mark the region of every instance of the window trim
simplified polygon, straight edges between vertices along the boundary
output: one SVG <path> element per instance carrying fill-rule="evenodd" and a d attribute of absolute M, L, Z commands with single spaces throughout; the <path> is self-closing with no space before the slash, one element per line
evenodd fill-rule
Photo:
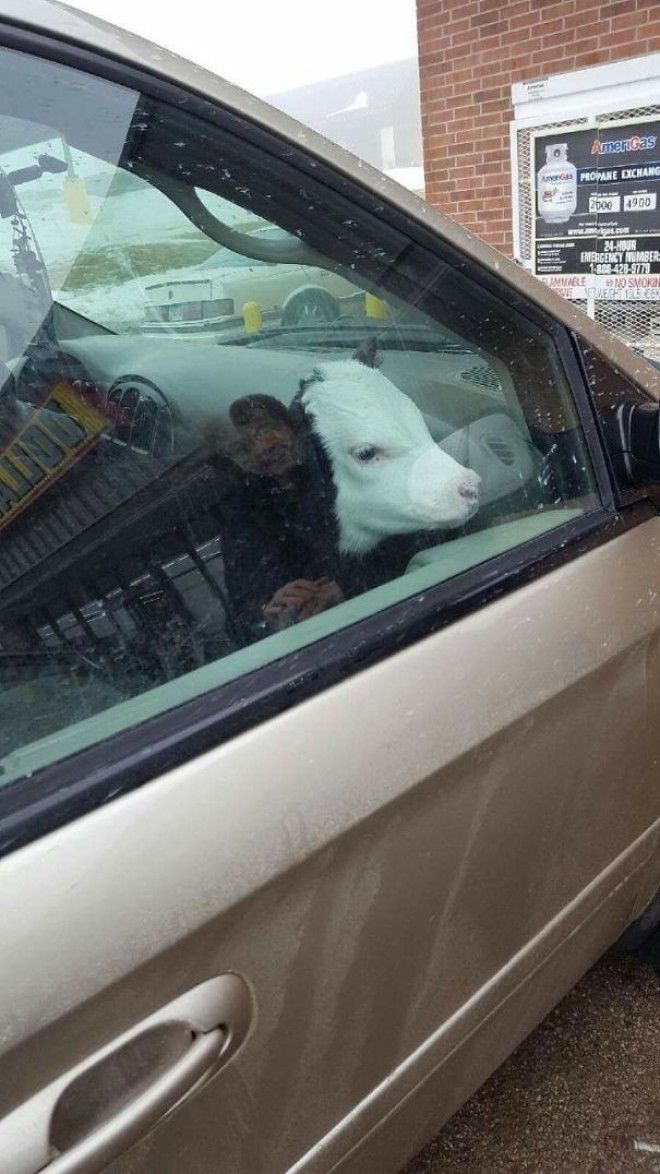
<path fill-rule="evenodd" d="M 616 500 L 611 471 L 603 443 L 598 419 L 585 375 L 573 345 L 571 332 L 557 322 L 549 332 L 556 346 L 558 358 L 571 394 L 592 466 L 598 490 L 604 507 L 612 512 L 616 509 Z"/>
<path fill-rule="evenodd" d="M 449 580 L 307 646 L 293 656 L 284 657 L 38 771 L 0 787 L 0 856 L 17 848 L 218 745 L 323 690 L 429 636 L 494 599 L 589 551 L 656 515 L 651 502 L 640 502 L 617 514 L 611 479 L 600 439 L 597 418 L 568 329 L 498 278 L 383 198 L 377 198 L 349 178 L 269 130 L 224 107 L 147 71 L 26 29 L 0 24 L 0 45 L 39 56 L 139 90 L 181 108 L 244 139 L 273 156 L 285 151 L 288 164 L 374 214 L 376 204 L 392 225 L 431 254 L 461 269 L 466 276 L 544 331 L 553 342 L 571 394 L 593 467 L 602 505 L 595 510 L 508 551 Z"/>
<path fill-rule="evenodd" d="M 599 401 L 597 391 L 591 387 L 588 352 L 592 351 L 598 361 L 608 368 L 614 381 L 619 380 L 628 388 L 632 381 L 629 375 L 621 373 L 613 362 L 585 340 L 575 331 L 571 331 L 570 336 L 577 363 L 584 383 L 588 389 L 604 456 L 613 488 L 615 506 L 626 507 L 641 499 L 650 499 L 656 505 L 660 504 L 660 488 L 657 483 L 634 485 L 628 483 L 622 469 L 617 467 L 619 463 L 612 435 L 608 433 L 608 416 Z M 637 386 L 638 402 L 656 404 L 646 390 Z M 621 403 L 625 401 L 625 394 L 622 394 Z"/>

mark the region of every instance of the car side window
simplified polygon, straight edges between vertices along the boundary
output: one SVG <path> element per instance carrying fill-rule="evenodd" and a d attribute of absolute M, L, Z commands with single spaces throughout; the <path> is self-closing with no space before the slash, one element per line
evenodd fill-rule
<path fill-rule="evenodd" d="M 390 223 L 384 208 L 369 211 L 319 178 L 298 171 L 286 157 L 175 106 L 51 62 L 0 51 L 0 666 L 3 702 L 0 751 L 6 781 L 29 772 L 372 616 L 590 512 L 600 505 L 594 472 L 561 359 L 550 332 L 453 262 L 425 248 Z"/>

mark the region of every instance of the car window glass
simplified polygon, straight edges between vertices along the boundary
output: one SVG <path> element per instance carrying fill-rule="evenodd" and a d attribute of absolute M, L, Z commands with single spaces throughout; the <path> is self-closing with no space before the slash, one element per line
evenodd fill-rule
<path fill-rule="evenodd" d="M 16 777 L 346 627 L 567 523 L 599 506 L 596 484 L 560 357 L 547 332 L 447 261 L 419 246 L 389 223 L 384 209 L 369 212 L 286 161 L 180 109 L 58 65 L 3 50 L 0 80 L 0 650 L 3 779 Z"/>

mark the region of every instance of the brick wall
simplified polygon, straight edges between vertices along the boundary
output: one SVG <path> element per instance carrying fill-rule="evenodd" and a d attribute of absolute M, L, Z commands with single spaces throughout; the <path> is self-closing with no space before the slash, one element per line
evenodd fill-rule
<path fill-rule="evenodd" d="M 502 251 L 511 252 L 511 188 L 509 129 L 512 113 L 510 86 L 514 82 L 602 64 L 660 50 L 660 0 L 465 0 L 417 0 L 422 122 L 427 200 L 450 214 Z"/>

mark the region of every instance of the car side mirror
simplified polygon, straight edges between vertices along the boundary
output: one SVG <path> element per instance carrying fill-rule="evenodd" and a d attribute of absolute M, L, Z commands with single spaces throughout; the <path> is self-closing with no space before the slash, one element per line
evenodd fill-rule
<path fill-rule="evenodd" d="M 660 405 L 623 403 L 619 406 L 614 417 L 613 427 L 616 452 L 621 459 L 626 478 L 631 485 L 639 485 L 651 482 L 660 482 Z"/>

